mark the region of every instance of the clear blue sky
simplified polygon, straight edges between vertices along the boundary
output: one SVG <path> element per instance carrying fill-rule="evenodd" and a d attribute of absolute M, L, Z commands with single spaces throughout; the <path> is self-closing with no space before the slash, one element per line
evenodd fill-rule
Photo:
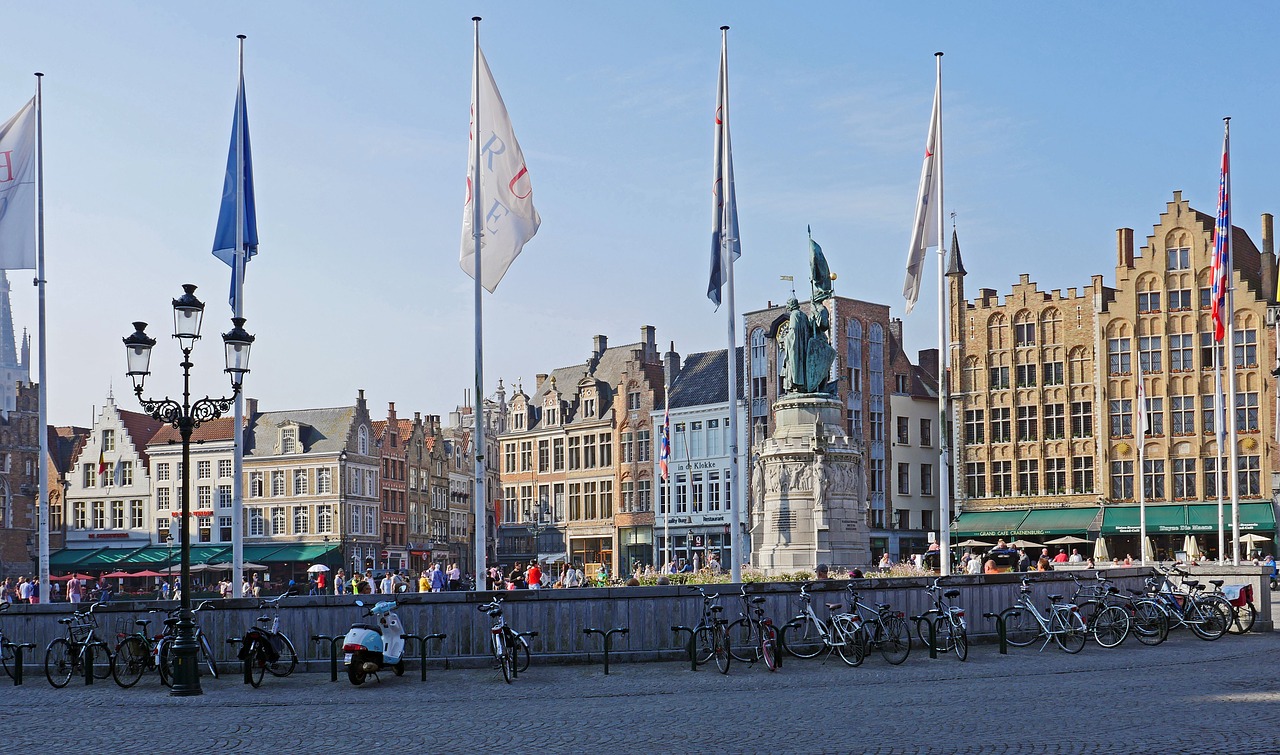
<path fill-rule="evenodd" d="M 205 341 L 195 354 L 199 395 L 226 390 L 216 332 L 226 326 L 228 269 L 210 255 L 234 100 L 236 33 L 247 33 L 246 71 L 262 249 L 248 270 L 246 314 L 258 339 L 247 389 L 268 408 L 342 405 L 363 387 L 376 417 L 392 399 L 401 412 L 447 413 L 472 384 L 472 286 L 457 264 L 467 147 L 472 15 L 483 15 L 482 44 L 526 155 L 542 227 L 485 305 L 487 384 L 524 379 L 586 358 L 594 333 L 628 344 L 647 323 L 684 353 L 726 347 L 724 317 L 705 299 L 710 223 L 711 125 L 722 23 L 729 26 L 733 142 L 743 253 L 736 271 L 738 311 L 756 309 L 789 293 L 777 276 L 807 274 L 806 223 L 827 252 L 840 295 L 888 303 L 900 314 L 903 267 L 934 80 L 934 51 L 943 50 L 947 211 L 956 211 L 970 285 L 1007 290 L 1025 271 L 1045 289 L 1084 285 L 1092 272 L 1114 279 L 1114 229 L 1132 226 L 1143 240 L 1176 188 L 1203 212 L 1214 213 L 1223 115 L 1233 115 L 1235 220 L 1257 240 L 1259 213 L 1280 211 L 1276 194 L 1274 8 L 1267 4 L 1147 3 L 514 3 L 162 3 L 15 2 L 6 4 L 0 114 L 5 119 L 31 95 L 34 71 L 44 71 L 51 423 L 88 425 L 113 382 L 119 405 L 132 409 L 120 340 L 140 318 L 162 336 L 172 327 L 169 302 L 184 281 L 196 283 L 208 304 Z M 936 318 L 932 261 L 919 308 L 906 321 L 908 349 L 933 347 Z M 155 393 L 177 389 L 179 355 L 164 337 L 153 360 Z M 28 272 L 11 272 L 19 327 L 35 327 L 35 295 Z"/>

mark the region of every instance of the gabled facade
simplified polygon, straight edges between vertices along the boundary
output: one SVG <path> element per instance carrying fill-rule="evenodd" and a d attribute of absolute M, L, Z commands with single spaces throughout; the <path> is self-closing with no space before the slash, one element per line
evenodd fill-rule
<path fill-rule="evenodd" d="M 7 576 L 31 575 L 32 571 L 32 554 L 37 552 L 36 533 L 40 515 L 37 509 L 39 442 L 38 385 L 23 382 L 13 384 L 9 411 L 0 412 L 0 574 Z"/>
<path fill-rule="evenodd" d="M 388 568 L 405 569 L 409 568 L 407 507 L 408 441 L 412 433 L 412 422 L 397 419 L 394 402 L 390 402 L 388 408 L 387 420 L 373 422 L 373 430 L 381 460 L 381 530 L 383 550 L 386 554 L 380 561 Z"/>
<path fill-rule="evenodd" d="M 194 545 L 232 545 L 232 493 L 234 450 L 234 419 L 225 417 L 203 423 L 193 430 L 190 448 L 190 487 L 192 498 L 190 508 L 190 542 Z M 168 538 L 172 537 L 175 546 L 181 542 L 182 449 L 180 432 L 171 426 L 163 426 L 150 440 L 147 446 L 151 473 L 154 482 L 151 503 L 154 523 L 153 542 L 158 545 L 168 545 Z M 250 400 L 246 402 L 248 417 L 256 412 L 256 401 Z"/>

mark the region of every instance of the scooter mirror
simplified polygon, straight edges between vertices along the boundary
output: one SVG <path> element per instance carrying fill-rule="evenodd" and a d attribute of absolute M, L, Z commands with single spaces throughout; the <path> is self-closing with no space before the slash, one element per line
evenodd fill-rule
<path fill-rule="evenodd" d="M 361 607 L 365 606 L 362 600 L 357 599 L 354 604 Z"/>

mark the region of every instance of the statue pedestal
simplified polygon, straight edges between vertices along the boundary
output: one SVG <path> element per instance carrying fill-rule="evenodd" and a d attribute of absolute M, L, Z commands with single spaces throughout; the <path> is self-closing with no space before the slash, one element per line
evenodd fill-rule
<path fill-rule="evenodd" d="M 752 564 L 770 574 L 802 570 L 813 571 L 820 562 L 833 567 L 863 567 L 869 565 L 868 498 L 861 447 L 851 443 L 843 428 L 844 410 L 838 399 L 826 394 L 788 394 L 774 404 L 775 434 L 755 448 L 756 458 L 752 472 Z"/>

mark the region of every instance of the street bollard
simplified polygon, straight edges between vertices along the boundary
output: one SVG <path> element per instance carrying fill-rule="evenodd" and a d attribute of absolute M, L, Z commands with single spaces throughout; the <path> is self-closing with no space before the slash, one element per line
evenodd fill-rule
<path fill-rule="evenodd" d="M 1008 655 L 1007 630 L 1003 617 L 995 613 L 983 613 L 984 618 L 990 618 L 995 620 L 997 625 L 997 632 L 999 644 L 999 650 L 1000 654 Z M 1017 615 L 1016 611 L 1013 615 Z"/>
<path fill-rule="evenodd" d="M 672 633 L 687 632 L 689 636 L 687 644 L 687 649 L 691 671 L 696 671 L 697 667 L 695 635 L 694 629 L 683 625 L 675 625 L 671 627 Z"/>
<path fill-rule="evenodd" d="M 35 649 L 34 643 L 12 643 L 4 642 L 5 646 L 13 649 L 14 653 L 14 665 L 13 682 L 14 686 L 19 686 L 23 684 L 23 676 L 24 654 L 24 649 Z"/>
<path fill-rule="evenodd" d="M 617 627 L 607 630 L 603 630 L 595 628 L 585 628 L 583 631 L 584 635 L 599 634 L 603 637 L 604 651 L 604 674 L 609 675 L 609 655 L 612 638 L 613 635 L 619 633 L 625 635 L 629 633 L 629 629 L 625 627 Z M 589 664 L 590 655 L 588 651 L 588 662 Z"/>

